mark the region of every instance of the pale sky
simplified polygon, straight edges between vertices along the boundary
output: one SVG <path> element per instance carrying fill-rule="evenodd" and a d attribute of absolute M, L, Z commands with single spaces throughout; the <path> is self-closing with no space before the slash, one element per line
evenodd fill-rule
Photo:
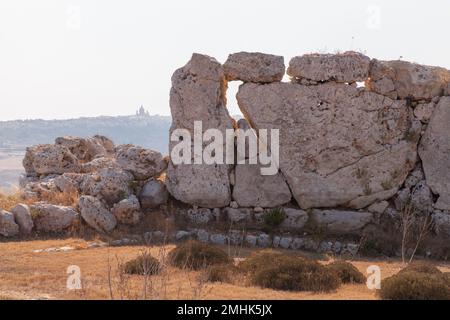
<path fill-rule="evenodd" d="M 327 52 L 358 50 L 378 59 L 401 59 L 432 65 L 439 65 L 450 69 L 450 1 L 434 0 L 425 1 L 361 0 L 347 1 L 325 0 L 318 1 L 280 0 L 176 0 L 155 1 L 142 0 L 0 0 L 0 120 L 36 118 L 54 119 L 104 115 L 129 115 L 142 104 L 153 114 L 170 115 L 169 102 L 170 78 L 174 70 L 184 65 L 193 52 L 206 53 L 224 63 L 229 53 L 241 51 L 255 51 L 283 55 L 286 65 L 291 57 L 310 52 Z M 237 113 L 234 99 L 230 99 L 230 113 Z M 230 87 L 230 96 L 234 95 L 236 88 L 236 83 Z"/>

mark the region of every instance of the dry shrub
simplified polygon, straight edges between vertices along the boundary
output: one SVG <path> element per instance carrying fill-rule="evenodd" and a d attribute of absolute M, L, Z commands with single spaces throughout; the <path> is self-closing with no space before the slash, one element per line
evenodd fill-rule
<path fill-rule="evenodd" d="M 232 265 L 212 265 L 207 271 L 206 278 L 208 282 L 216 282 L 231 283 L 233 278 L 233 276 L 236 272 L 236 268 Z"/>
<path fill-rule="evenodd" d="M 337 275 L 343 283 L 356 283 L 361 284 L 366 282 L 365 276 L 352 264 L 345 261 L 336 261 L 326 266 L 326 267 Z"/>
<path fill-rule="evenodd" d="M 248 258 L 243 261 L 239 263 L 238 267 L 240 271 L 247 273 L 254 273 L 260 269 L 277 262 L 284 256 L 282 253 L 271 250 L 262 250 L 264 251 L 253 252 Z"/>
<path fill-rule="evenodd" d="M 255 285 L 278 290 L 297 291 L 329 292 L 335 290 L 340 286 L 341 282 L 338 276 L 327 268 L 323 266 L 318 262 L 298 257 L 283 255 L 278 255 L 276 260 L 258 267 L 256 271 L 251 277 L 251 282 Z"/>
<path fill-rule="evenodd" d="M 442 273 L 438 268 L 429 263 L 425 262 L 421 262 L 417 261 L 410 264 L 398 273 L 414 272 L 430 274 L 437 274 L 435 275 L 442 274 Z"/>
<path fill-rule="evenodd" d="M 15 207 L 16 205 L 21 203 L 26 204 L 31 204 L 35 201 L 26 200 L 28 201 L 23 200 L 20 193 L 16 193 L 9 195 L 4 194 L 0 192 L 0 209 L 6 210 L 8 211 Z"/>
<path fill-rule="evenodd" d="M 65 206 L 77 207 L 79 200 L 79 193 L 76 191 L 71 191 L 69 192 L 54 192 L 42 193 L 39 198 L 39 201 L 43 201 L 51 204 Z"/>
<path fill-rule="evenodd" d="M 169 253 L 169 260 L 172 265 L 179 268 L 187 268 L 196 270 L 209 267 L 213 265 L 230 264 L 231 260 L 225 251 L 211 245 L 193 240 L 191 240 L 179 245 Z"/>
<path fill-rule="evenodd" d="M 153 275 L 158 274 L 161 270 L 161 266 L 158 260 L 147 253 L 143 253 L 136 258 L 127 262 L 123 266 L 123 270 L 126 274 L 149 275 Z"/>
<path fill-rule="evenodd" d="M 382 299 L 391 300 L 446 300 L 450 299 L 450 288 L 448 283 L 442 274 L 430 274 L 411 271 L 409 272 L 399 273 L 382 281 L 381 286 L 380 295 Z"/>

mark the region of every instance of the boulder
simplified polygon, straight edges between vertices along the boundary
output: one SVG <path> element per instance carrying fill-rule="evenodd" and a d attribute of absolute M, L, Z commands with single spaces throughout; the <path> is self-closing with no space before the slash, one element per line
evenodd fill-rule
<path fill-rule="evenodd" d="M 4 210 L 0 210 L 0 235 L 6 237 L 13 237 L 18 235 L 19 233 L 19 226 L 15 221 L 14 216 L 13 214 L 9 212 Z"/>
<path fill-rule="evenodd" d="M 144 186 L 139 194 L 139 198 L 141 205 L 143 209 L 150 209 L 158 207 L 163 204 L 167 203 L 169 196 L 167 189 L 164 183 L 158 180 L 150 179 Z"/>
<path fill-rule="evenodd" d="M 333 81 L 345 83 L 361 82 L 366 80 L 369 74 L 370 58 L 360 53 L 350 51 L 345 53 L 335 54 L 307 54 L 302 56 L 298 56 L 291 59 L 287 72 L 288 75 L 296 79 L 304 79 L 316 81 Z"/>
<path fill-rule="evenodd" d="M 91 161 L 82 164 L 82 169 L 81 169 L 83 173 L 93 173 L 103 169 L 108 168 L 120 169 L 122 167 L 117 163 L 116 159 L 108 157 L 98 157 L 100 158 L 96 158 Z"/>
<path fill-rule="evenodd" d="M 30 206 L 31 214 L 33 219 L 34 225 L 36 230 L 46 232 L 61 232 L 71 227 L 75 226 L 79 219 L 79 214 L 73 207 L 55 205 L 42 202 L 38 202 Z"/>
<path fill-rule="evenodd" d="M 186 210 L 188 211 L 181 210 L 181 214 L 186 216 L 187 219 L 191 222 L 195 224 L 207 224 L 212 221 L 213 221 L 214 217 L 213 214 L 211 210 L 207 208 L 194 208 L 190 209 Z"/>
<path fill-rule="evenodd" d="M 121 201 L 113 206 L 112 212 L 116 218 L 119 223 L 130 225 L 137 225 L 140 221 L 143 215 L 141 211 L 140 203 L 136 196 L 132 195 L 129 197 Z"/>
<path fill-rule="evenodd" d="M 110 206 L 126 198 L 132 194 L 132 183 L 134 178 L 132 174 L 119 168 L 105 168 L 93 173 L 84 175 L 80 185 L 80 190 L 82 194 L 100 198 L 105 201 Z"/>
<path fill-rule="evenodd" d="M 435 194 L 439 195 L 438 201 L 435 205 L 435 209 L 450 211 L 450 132 L 449 128 L 450 120 L 450 97 L 442 97 L 437 105 L 426 130 L 421 140 L 419 148 L 419 155 L 421 159 L 426 179 L 427 184 Z"/>
<path fill-rule="evenodd" d="M 84 138 L 69 136 L 59 137 L 55 140 L 55 144 L 67 147 L 78 159 L 84 162 L 90 161 L 98 157 L 104 157 L 108 156 L 111 152 L 111 146 L 113 149 L 113 142 L 109 139 L 105 137 L 101 136 L 95 136 L 91 138 Z"/>
<path fill-rule="evenodd" d="M 223 212 L 226 216 L 229 221 L 233 223 L 238 223 L 245 222 L 251 218 L 251 215 L 250 210 L 244 209 L 238 209 L 229 207 L 223 209 Z"/>
<path fill-rule="evenodd" d="M 239 52 L 239 53 L 230 54 L 223 67 L 227 81 L 240 80 L 244 82 L 269 83 L 281 81 L 285 73 L 284 59 L 283 57 L 269 54 L 259 53 Z"/>
<path fill-rule="evenodd" d="M 430 189 L 426 183 L 426 181 L 421 181 L 414 187 L 411 193 L 411 206 L 418 212 L 425 214 L 431 213 L 433 210 L 433 195 Z"/>
<path fill-rule="evenodd" d="M 219 130 L 225 138 L 225 129 L 233 129 L 233 121 L 226 110 L 226 82 L 222 66 L 214 59 L 204 55 L 194 54 L 186 66 L 176 71 L 172 77 L 172 87 L 170 97 L 170 105 L 172 116 L 172 125 L 170 131 L 171 138 L 176 129 L 183 129 L 191 134 L 191 140 L 194 136 L 194 121 L 201 121 L 203 131 L 213 128 Z M 174 156 L 172 153 L 167 172 L 166 186 L 173 197 L 188 204 L 211 208 L 218 208 L 227 206 L 231 200 L 231 192 L 229 176 L 230 166 L 226 164 L 205 164 L 201 160 L 201 164 L 194 164 L 194 157 L 191 157 L 191 163 L 174 163 Z M 175 146 L 182 141 L 187 142 L 180 137 L 179 141 L 171 141 L 169 148 L 171 153 Z M 227 150 L 225 141 L 222 149 Z"/>
<path fill-rule="evenodd" d="M 11 212 L 14 216 L 14 220 L 18 225 L 21 233 L 23 234 L 27 234 L 31 233 L 32 229 L 33 229 L 34 225 L 32 218 L 30 209 L 28 205 L 22 204 L 17 204 L 12 210 L 11 208 Z"/>
<path fill-rule="evenodd" d="M 380 61 L 372 59 L 370 69 L 370 77 L 366 84 L 366 89 L 394 98 L 421 100 L 430 100 L 434 97 L 443 95 L 446 88 L 450 81 L 450 71 L 440 67 L 426 66 L 404 61 Z"/>
<path fill-rule="evenodd" d="M 281 174 L 279 172 L 275 175 L 261 175 L 260 169 L 260 165 L 256 164 L 237 164 L 235 170 L 235 185 L 233 189 L 233 199 L 238 203 L 240 207 L 264 207 L 269 208 L 281 206 L 291 201 L 291 193 L 287 184 Z"/>
<path fill-rule="evenodd" d="M 52 145 L 48 144 L 46 145 L 37 145 L 26 149 L 26 153 L 23 161 L 23 165 L 27 174 L 31 175 L 35 174 L 39 175 L 62 174 L 67 172 L 78 173 L 81 171 L 81 167 L 78 158 L 66 147 L 62 145 Z"/>
<path fill-rule="evenodd" d="M 308 220 L 308 213 L 305 211 L 292 208 L 284 208 L 285 218 L 283 222 L 279 225 L 283 228 L 290 229 L 299 229 L 303 228 Z"/>
<path fill-rule="evenodd" d="M 275 83 L 263 85 L 248 83 L 240 86 L 237 96 L 239 106 L 255 129 L 279 129 L 280 169 L 301 209 L 343 206 L 357 209 L 366 207 L 374 202 L 390 198 L 404 182 L 411 169 L 415 167 L 417 146 L 421 128 L 420 122 L 413 119 L 412 111 L 404 101 L 395 101 L 378 94 L 344 84 L 328 83 L 310 86 L 293 83 Z"/>
<path fill-rule="evenodd" d="M 433 213 L 432 217 L 435 230 L 436 234 L 440 236 L 443 236 L 450 237 L 450 212 L 445 212 L 437 211 Z"/>
<path fill-rule="evenodd" d="M 373 217 L 372 213 L 368 212 L 351 211 L 333 210 L 324 210 L 314 209 L 311 213 L 311 218 L 319 227 L 323 227 L 328 232 L 335 234 L 347 234 L 356 233 L 372 221 Z"/>
<path fill-rule="evenodd" d="M 123 169 L 132 173 L 137 180 L 145 180 L 150 178 L 159 176 L 167 167 L 167 163 L 160 152 L 131 145 L 125 145 L 117 147 L 116 156 L 117 162 Z"/>
<path fill-rule="evenodd" d="M 107 233 L 111 231 L 115 228 L 117 224 L 117 220 L 115 216 L 110 212 L 100 200 L 94 197 L 90 196 L 82 196 L 79 200 L 79 206 L 83 220 L 90 226 L 99 232 L 105 232 Z"/>

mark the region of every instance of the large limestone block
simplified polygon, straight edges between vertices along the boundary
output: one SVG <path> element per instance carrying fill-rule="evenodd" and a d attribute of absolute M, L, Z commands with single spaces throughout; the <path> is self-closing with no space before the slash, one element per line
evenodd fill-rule
<path fill-rule="evenodd" d="M 24 204 L 18 204 L 13 208 L 12 207 L 11 212 L 14 216 L 14 218 L 15 222 L 19 225 L 20 232 L 24 234 L 30 234 L 34 226 L 29 206 Z"/>
<path fill-rule="evenodd" d="M 202 131 L 212 128 L 220 130 L 225 138 L 225 129 L 233 129 L 233 122 L 226 109 L 226 100 L 225 96 L 226 82 L 222 66 L 214 59 L 204 55 L 194 54 L 186 66 L 176 71 L 172 77 L 172 87 L 170 97 L 170 105 L 172 116 L 171 134 L 177 129 L 184 129 L 189 130 L 192 139 L 194 135 L 194 121 L 201 121 Z M 167 170 L 166 184 L 169 191 L 176 199 L 189 204 L 212 208 L 227 206 L 231 199 L 231 194 L 229 176 L 229 166 L 225 164 L 194 164 L 192 158 L 192 163 L 184 164 L 174 163 L 172 157 Z M 169 148 L 171 152 L 177 142 L 171 142 Z M 224 151 L 226 146 L 224 141 Z"/>
<path fill-rule="evenodd" d="M 391 197 L 403 183 L 416 161 L 417 144 L 421 127 L 419 120 L 412 121 L 412 110 L 407 106 L 405 101 L 395 101 L 380 95 L 344 84 L 327 83 L 314 86 L 305 86 L 293 83 L 275 83 L 264 85 L 247 83 L 240 87 L 237 97 L 240 108 L 256 129 L 279 129 L 280 139 L 280 169 L 292 191 L 294 197 L 302 208 L 346 206 L 353 208 L 361 208 Z"/>
<path fill-rule="evenodd" d="M 27 148 L 25 156 L 23 160 L 23 165 L 27 174 L 32 175 L 36 174 L 40 175 L 61 174 L 70 172 L 71 173 L 77 173 L 81 171 L 81 167 L 78 159 L 66 146 L 60 145 L 51 145 L 38 145 Z"/>
<path fill-rule="evenodd" d="M 440 195 L 435 207 L 441 210 L 450 210 L 450 97 L 442 97 L 437 105 L 423 137 L 422 137 L 419 149 L 419 155 L 422 160 L 424 170 L 427 184 L 435 194 Z"/>
<path fill-rule="evenodd" d="M 229 56 L 223 67 L 224 69 L 225 75 L 228 81 L 239 80 L 246 82 L 264 83 L 277 82 L 281 81 L 285 73 L 284 57 L 269 54 L 259 53 L 240 52 L 229 55 Z"/>
<path fill-rule="evenodd" d="M 78 212 L 74 208 L 65 206 L 61 206 L 40 202 L 35 204 L 30 207 L 33 220 L 36 230 L 40 231 L 49 232 L 60 232 L 65 230 L 73 226 L 77 223 L 79 216 Z"/>
<path fill-rule="evenodd" d="M 429 100 L 434 97 L 443 95 L 450 81 L 450 71 L 440 67 L 426 66 L 404 61 L 379 61 L 375 59 L 371 61 L 370 74 L 370 79 L 365 83 L 368 89 L 381 94 L 394 98 L 398 97 L 403 99 L 408 98 L 412 98 L 416 100 Z"/>
<path fill-rule="evenodd" d="M 352 83 L 359 81 L 365 81 L 368 77 L 369 72 L 370 58 L 360 53 L 350 51 L 339 54 L 307 54 L 302 56 L 298 56 L 291 59 L 287 73 L 290 76 L 297 79 L 304 79 L 316 81 L 331 81 Z"/>
<path fill-rule="evenodd" d="M 87 224 L 96 230 L 100 232 L 110 232 L 115 228 L 117 224 L 117 220 L 115 216 L 110 212 L 100 200 L 91 196 L 82 196 L 79 200 L 79 207 L 81 212 L 81 216 Z"/>
<path fill-rule="evenodd" d="M 277 173 L 276 175 L 261 175 L 260 169 L 260 165 L 256 164 L 242 164 L 235 167 L 235 185 L 233 189 L 233 199 L 238 203 L 240 207 L 259 207 L 270 208 L 280 206 L 291 201 L 291 193 L 287 184 L 281 174 Z"/>
<path fill-rule="evenodd" d="M 365 226 L 371 222 L 373 218 L 373 214 L 369 212 L 346 211 L 336 210 L 321 210 L 313 209 L 311 215 L 311 220 L 319 226 L 325 228 L 327 232 L 339 234 L 346 234 L 358 232 L 360 230 Z"/>
<path fill-rule="evenodd" d="M 13 214 L 9 212 L 4 210 L 0 210 L 0 236 L 8 237 L 12 237 L 15 236 L 19 234 L 19 225 L 15 222 Z"/>
<path fill-rule="evenodd" d="M 167 168 L 167 163 L 161 153 L 149 149 L 145 149 L 141 147 L 130 145 L 124 145 L 119 147 L 118 148 L 116 158 L 118 164 L 122 166 L 123 169 L 132 173 L 137 180 L 145 180 L 159 175 Z"/>
<path fill-rule="evenodd" d="M 104 157 L 110 155 L 114 148 L 113 142 L 109 139 L 103 136 L 95 136 L 91 138 L 84 138 L 69 136 L 62 137 L 58 137 L 55 141 L 55 145 L 62 145 L 67 147 L 79 160 L 84 161 L 90 161 L 98 157 Z"/>

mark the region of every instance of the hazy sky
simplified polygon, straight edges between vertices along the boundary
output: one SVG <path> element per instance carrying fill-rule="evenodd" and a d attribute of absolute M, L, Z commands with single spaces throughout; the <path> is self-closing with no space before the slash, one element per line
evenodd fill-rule
<path fill-rule="evenodd" d="M 362 1 L 339 1 L 229 0 L 225 1 L 203 0 L 151 1 L 143 0 L 0 0 L 0 120 L 35 118 L 53 119 L 84 116 L 132 114 L 141 103 L 153 114 L 170 115 L 168 101 L 171 75 L 176 68 L 183 66 L 194 52 L 209 54 L 224 63 L 228 54 L 239 51 L 257 51 L 284 55 L 286 64 L 292 56 L 310 52 L 330 52 L 349 50 L 360 50 L 372 57 L 383 59 L 402 59 L 450 68 L 450 1 L 435 0 L 421 1 Z M 237 111 L 232 98 L 230 104 L 231 114 Z M 230 96 L 236 91 L 236 85 L 231 85 Z"/>

